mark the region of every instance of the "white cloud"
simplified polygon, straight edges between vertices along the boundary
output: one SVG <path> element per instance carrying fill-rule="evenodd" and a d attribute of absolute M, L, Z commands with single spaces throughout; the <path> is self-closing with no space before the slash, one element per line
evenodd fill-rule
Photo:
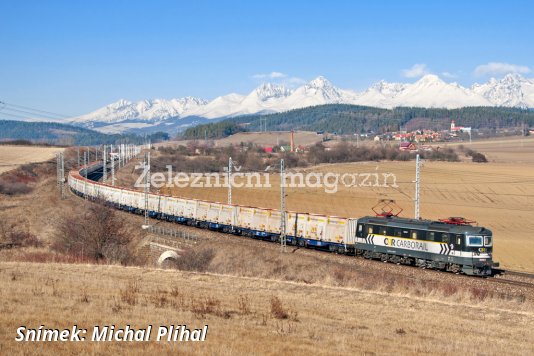
<path fill-rule="evenodd" d="M 271 72 L 270 74 L 270 78 L 283 78 L 287 76 L 283 73 L 279 72 Z"/>
<path fill-rule="evenodd" d="M 264 81 L 267 80 L 274 83 L 286 86 L 286 87 L 293 88 L 303 84 L 307 82 L 303 79 L 295 76 L 290 76 L 286 74 L 281 72 L 274 71 L 269 73 L 262 73 L 251 76 L 252 79 L 260 81 Z"/>
<path fill-rule="evenodd" d="M 419 64 L 414 64 L 411 68 L 402 70 L 402 75 L 407 78 L 418 78 L 430 73 L 429 69 L 427 68 L 426 64 L 421 63 Z"/>
<path fill-rule="evenodd" d="M 273 72 L 264 74 L 256 74 L 252 76 L 252 78 L 257 79 L 274 79 L 283 78 L 287 77 L 287 75 L 283 73 L 274 71 Z"/>
<path fill-rule="evenodd" d="M 446 72 L 442 72 L 441 75 L 446 78 L 457 78 L 458 76 L 458 75 L 445 71 Z"/>
<path fill-rule="evenodd" d="M 525 66 L 507 63 L 497 62 L 489 62 L 489 63 L 477 66 L 474 71 L 475 76 L 496 75 L 500 75 L 510 73 L 516 73 L 521 74 L 530 73 L 531 71 L 530 67 Z"/>
<path fill-rule="evenodd" d="M 297 85 L 306 83 L 307 82 L 303 79 L 298 77 L 292 77 L 288 79 L 287 82 L 292 85 Z"/>

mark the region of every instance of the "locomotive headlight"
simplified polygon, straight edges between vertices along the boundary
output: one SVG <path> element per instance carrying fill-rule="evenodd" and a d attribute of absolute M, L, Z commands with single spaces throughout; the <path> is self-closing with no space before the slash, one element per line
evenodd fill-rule
<path fill-rule="evenodd" d="M 479 248 L 479 250 L 478 248 L 479 252 L 484 252 L 487 250 L 484 248 Z"/>

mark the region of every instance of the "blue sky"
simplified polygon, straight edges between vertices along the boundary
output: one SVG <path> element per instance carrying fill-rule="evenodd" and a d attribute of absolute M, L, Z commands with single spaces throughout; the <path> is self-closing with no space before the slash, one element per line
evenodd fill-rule
<path fill-rule="evenodd" d="M 379 80 L 412 82 L 422 73 L 433 72 L 448 81 L 456 81 L 464 85 L 485 81 L 490 76 L 501 76 L 508 71 L 520 72 L 527 77 L 534 77 L 534 5 L 527 1 L 322 1 L 46 1 L 2 0 L 0 9 L 0 101 L 33 107 L 69 115 L 83 114 L 122 98 L 137 100 L 145 98 L 171 98 L 189 95 L 210 99 L 230 92 L 247 93 L 275 72 L 274 80 L 294 85 L 322 74 L 339 87 L 360 90 Z"/>

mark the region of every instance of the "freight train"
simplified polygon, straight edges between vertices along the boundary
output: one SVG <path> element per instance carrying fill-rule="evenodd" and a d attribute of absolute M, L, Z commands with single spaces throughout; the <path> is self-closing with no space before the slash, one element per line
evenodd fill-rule
<path fill-rule="evenodd" d="M 283 214 L 278 210 L 198 200 L 152 193 L 148 194 L 148 208 L 146 210 L 145 192 L 109 185 L 83 177 L 95 178 L 94 172 L 102 168 L 102 164 L 93 164 L 76 171 L 70 171 L 68 180 L 71 191 L 80 196 L 102 200 L 113 207 L 133 213 L 143 214 L 148 210 L 148 215 L 152 218 L 238 235 L 279 242 L 281 229 L 281 217 L 285 214 L 286 238 L 288 244 L 327 250 L 336 253 L 349 254 L 382 261 L 479 276 L 488 276 L 492 274 L 492 268 L 499 265 L 492 260 L 493 239 L 491 231 L 483 227 L 473 226 L 459 222 L 449 222 L 411 219 L 392 216 L 370 216 L 359 218 L 348 218 L 290 211 Z"/>

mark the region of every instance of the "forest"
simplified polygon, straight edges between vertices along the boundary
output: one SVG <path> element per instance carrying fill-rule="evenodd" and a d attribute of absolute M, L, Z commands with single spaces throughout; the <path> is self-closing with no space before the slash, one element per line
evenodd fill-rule
<path fill-rule="evenodd" d="M 148 140 L 152 142 L 164 141 L 169 139 L 169 134 L 161 132 L 148 135 L 146 137 L 133 134 L 106 134 L 88 129 L 66 124 L 47 122 L 29 122 L 6 120 L 0 120 L 0 141 L 7 141 L 26 140 L 35 143 L 40 143 L 65 146 L 78 145 L 94 145 L 109 144 L 128 143 L 141 144 Z"/>
<path fill-rule="evenodd" d="M 300 130 L 313 131 L 322 131 L 340 134 L 363 133 L 369 132 L 382 133 L 400 130 L 408 126 L 412 129 L 428 129 L 441 130 L 450 127 L 451 120 L 455 120 L 458 125 L 470 127 L 477 129 L 496 129 L 509 127 L 534 126 L 534 111 L 515 108 L 493 107 L 468 107 L 456 109 L 419 108 L 401 107 L 391 109 L 339 104 L 331 104 L 304 108 L 273 114 L 240 116 L 213 123 L 195 126 L 186 130 L 182 136 L 187 139 L 218 138 L 225 137 L 241 131 L 261 131 L 265 126 L 268 131 Z"/>

